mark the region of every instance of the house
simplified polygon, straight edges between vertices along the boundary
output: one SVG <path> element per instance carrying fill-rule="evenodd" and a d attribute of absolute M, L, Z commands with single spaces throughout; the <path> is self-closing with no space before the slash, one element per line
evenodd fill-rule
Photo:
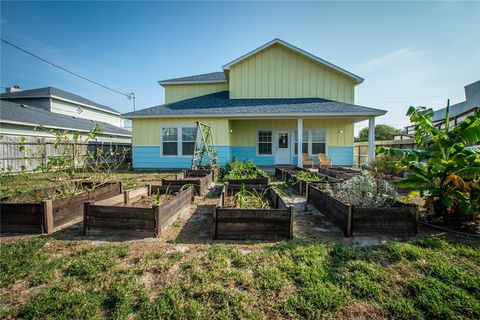
<path fill-rule="evenodd" d="M 51 112 L 42 108 L 12 102 L 4 100 L 0 100 L 0 135 L 18 137 L 18 136 L 31 137 L 54 137 L 49 131 L 53 130 L 83 133 L 86 136 L 96 124 L 102 126 L 102 132 L 96 137 L 95 141 L 102 142 L 131 143 L 131 132 L 122 128 L 106 123 L 79 118 Z"/>
<path fill-rule="evenodd" d="M 127 143 L 131 142 L 131 132 L 121 128 L 122 122 L 121 114 L 112 108 L 60 89 L 49 87 L 27 90 L 22 90 L 18 87 L 7 88 L 7 92 L 0 95 L 1 102 L 0 119 L 0 134 L 8 135 L 36 136 L 42 133 L 34 128 L 42 126 L 46 129 L 54 129 L 85 132 L 90 130 L 97 124 L 104 127 L 102 134 L 98 137 L 98 141 L 118 142 Z M 49 130 L 44 130 L 45 134 Z"/>
<path fill-rule="evenodd" d="M 469 116 L 473 115 L 476 109 L 480 108 L 480 80 L 468 85 L 464 87 L 465 93 L 465 101 L 449 106 L 449 123 L 450 127 L 456 126 L 458 124 L 464 122 L 465 118 Z M 433 123 L 437 128 L 441 129 L 445 128 L 446 122 L 446 107 L 434 111 L 432 118 Z M 413 138 L 415 126 L 411 125 L 405 128 L 407 135 Z"/>
<path fill-rule="evenodd" d="M 165 90 L 165 104 L 125 114 L 125 118 L 132 120 L 133 168 L 184 168 L 190 166 L 195 138 L 195 122 L 199 121 L 210 126 L 221 166 L 234 156 L 241 160 L 251 160 L 258 165 L 299 164 L 297 154 L 307 153 L 312 160 L 317 161 L 317 153 L 326 153 L 335 165 L 353 166 L 354 123 L 368 119 L 371 133 L 374 129 L 374 118 L 386 114 L 384 110 L 375 109 L 354 104 L 355 88 L 365 79 L 279 39 L 275 39 L 262 46 L 224 65 L 223 71 L 158 81 Z M 373 157 L 373 138 L 370 145 L 370 157 Z M 303 141 L 298 146 L 297 141 Z"/>

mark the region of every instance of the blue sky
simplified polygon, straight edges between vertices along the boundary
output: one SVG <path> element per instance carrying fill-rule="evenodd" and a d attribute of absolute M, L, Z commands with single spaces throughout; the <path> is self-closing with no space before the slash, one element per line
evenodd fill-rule
<path fill-rule="evenodd" d="M 1 1 L 1 37 L 83 75 L 123 92 L 135 91 L 137 95 L 137 109 L 160 104 L 164 101 L 164 90 L 157 84 L 158 80 L 221 70 L 222 65 L 255 48 L 277 37 L 365 78 L 365 82 L 356 88 L 356 104 L 385 109 L 390 111 L 376 122 L 402 127 L 408 123 L 405 113 L 409 105 L 424 105 L 436 108 L 444 106 L 448 97 L 455 103 L 464 98 L 463 86 L 480 79 L 480 2 L 242 2 L 20 2 L 7 2 Z M 1 87 L 19 84 L 24 88 L 54 86 L 114 107 L 123 112 L 131 111 L 132 103 L 124 97 L 91 84 L 54 68 L 12 48 L 1 44 Z M 360 123 L 356 127 L 357 131 L 366 124 Z"/>

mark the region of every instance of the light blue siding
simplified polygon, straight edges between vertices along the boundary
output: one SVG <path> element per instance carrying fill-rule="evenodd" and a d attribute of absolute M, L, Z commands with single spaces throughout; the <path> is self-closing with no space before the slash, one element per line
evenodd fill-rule
<path fill-rule="evenodd" d="M 231 149 L 231 155 L 236 157 L 237 160 L 241 160 L 243 161 L 248 160 L 252 160 L 255 164 L 260 165 L 274 165 L 274 157 L 272 156 L 258 156 L 256 153 L 256 148 L 255 146 L 251 147 L 245 146 L 240 147 L 238 146 L 232 146 Z"/>
<path fill-rule="evenodd" d="M 188 156 L 161 156 L 161 148 L 158 146 L 132 146 L 133 168 L 138 169 L 153 169 L 188 168 L 191 166 L 192 157 Z M 218 152 L 218 157 L 220 165 L 225 165 L 230 158 L 230 147 L 219 146 L 215 148 Z"/>
<path fill-rule="evenodd" d="M 341 146 L 343 147 L 337 146 L 328 146 L 327 149 L 328 156 L 332 161 L 333 165 L 340 165 L 353 166 L 354 152 L 354 147 L 352 146 Z"/>

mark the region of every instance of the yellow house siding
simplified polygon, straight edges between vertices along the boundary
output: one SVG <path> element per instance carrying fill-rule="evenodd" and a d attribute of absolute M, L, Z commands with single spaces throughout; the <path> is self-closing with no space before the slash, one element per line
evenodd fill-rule
<path fill-rule="evenodd" d="M 231 138 L 231 146 L 255 146 L 257 139 L 257 129 L 288 129 L 294 131 L 297 127 L 297 119 L 265 119 L 263 120 L 230 120 Z M 304 129 L 323 128 L 327 128 L 327 145 L 332 146 L 353 146 L 354 130 L 353 120 L 345 118 L 337 118 L 333 119 L 304 119 L 303 125 Z M 338 132 L 343 129 L 343 133 Z"/>
<path fill-rule="evenodd" d="M 208 83 L 204 84 L 184 84 L 168 85 L 164 85 L 165 91 L 165 103 L 169 103 L 187 99 L 217 92 L 225 91 L 229 90 L 228 83 Z"/>
<path fill-rule="evenodd" d="M 179 118 L 175 119 L 171 118 L 156 118 L 150 119 L 132 119 L 132 131 L 133 135 L 132 144 L 134 146 L 160 146 L 160 141 L 161 127 L 168 126 L 196 126 L 196 120 L 211 126 L 215 145 L 222 146 L 228 146 L 230 142 L 229 125 L 228 119 L 224 118 L 219 119 L 215 118 Z"/>
<path fill-rule="evenodd" d="M 230 98 L 234 99 L 243 98 L 296 98 L 319 97 L 347 103 L 354 103 L 354 80 L 336 71 L 282 46 L 275 45 L 257 53 L 251 57 L 232 66 L 230 72 L 229 88 L 230 92 Z"/>

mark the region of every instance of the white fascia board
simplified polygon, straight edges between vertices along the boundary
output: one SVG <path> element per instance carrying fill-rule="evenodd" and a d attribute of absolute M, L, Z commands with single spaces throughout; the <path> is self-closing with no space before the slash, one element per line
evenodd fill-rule
<path fill-rule="evenodd" d="M 178 85 L 187 84 L 201 84 L 220 83 L 228 83 L 228 81 L 226 80 L 210 80 L 206 81 L 158 81 L 158 84 L 162 86 L 165 85 L 175 85 L 180 84 Z"/>
<path fill-rule="evenodd" d="M 134 115 L 130 116 L 126 115 L 122 115 L 127 119 L 146 118 L 190 118 L 194 117 L 217 118 L 257 118 L 261 117 L 268 118 L 290 117 L 288 118 L 309 117 L 342 117 L 365 116 L 380 116 L 384 115 L 388 112 L 384 110 L 377 110 L 379 111 L 366 112 L 344 113 L 340 112 L 326 113 L 278 113 L 272 114 L 268 113 L 250 114 L 184 114 L 180 115 L 176 114 L 168 115 L 164 114 L 154 115 Z"/>
<path fill-rule="evenodd" d="M 35 127 L 42 127 L 52 129 L 62 130 L 71 131 L 86 132 L 90 132 L 89 130 L 81 129 L 70 128 L 54 126 L 50 125 L 46 125 L 31 123 L 15 121 L 0 119 L 0 123 L 14 124 L 19 125 Z M 108 132 L 103 132 L 103 130 L 100 134 L 116 135 L 117 136 L 131 137 L 131 135 L 127 134 L 114 133 Z"/>
<path fill-rule="evenodd" d="M 363 78 L 348 71 L 327 61 L 316 56 L 301 49 L 286 42 L 282 40 L 277 38 L 242 56 L 228 63 L 222 67 L 225 70 L 230 70 L 231 66 L 236 64 L 275 44 L 279 44 L 290 49 L 311 59 L 319 63 L 329 67 L 351 78 L 355 79 L 357 85 L 361 83 L 365 80 Z"/>

